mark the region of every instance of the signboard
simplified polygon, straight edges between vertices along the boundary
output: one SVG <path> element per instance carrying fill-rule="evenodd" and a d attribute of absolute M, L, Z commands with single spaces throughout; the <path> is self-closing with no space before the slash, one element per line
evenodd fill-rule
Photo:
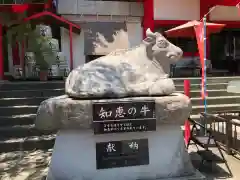
<path fill-rule="evenodd" d="M 120 102 L 98 103 L 93 103 L 93 122 L 94 134 L 118 133 L 123 132 L 131 132 L 152 131 L 156 131 L 155 103 L 154 101 L 137 101 L 132 102 L 126 101 L 118 101 Z"/>
<path fill-rule="evenodd" d="M 106 142 L 102 142 L 96 143 L 96 168 L 99 169 L 104 169 L 122 167 L 133 166 L 144 165 L 148 165 L 149 163 L 148 139 L 137 139 L 133 140 L 115 141 Z"/>

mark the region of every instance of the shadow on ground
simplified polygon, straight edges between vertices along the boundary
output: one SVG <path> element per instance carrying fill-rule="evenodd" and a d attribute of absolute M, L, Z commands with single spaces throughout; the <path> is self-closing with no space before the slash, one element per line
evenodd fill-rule
<path fill-rule="evenodd" d="M 19 152 L 4 153 L 0 154 L 0 179 L 7 180 L 13 180 L 17 179 L 26 180 L 39 180 L 46 175 L 52 152 L 52 150 L 43 151 L 41 150 L 36 150 L 38 151 L 25 152 L 27 151 Z"/>
<path fill-rule="evenodd" d="M 189 153 L 190 157 L 191 157 L 193 166 L 197 169 L 203 174 L 207 177 L 207 180 L 226 179 L 232 178 L 232 177 L 231 173 L 226 171 L 222 166 L 225 166 L 225 164 L 220 164 L 222 165 L 215 163 L 217 162 L 208 162 L 202 163 L 202 160 L 196 152 L 193 152 Z"/>

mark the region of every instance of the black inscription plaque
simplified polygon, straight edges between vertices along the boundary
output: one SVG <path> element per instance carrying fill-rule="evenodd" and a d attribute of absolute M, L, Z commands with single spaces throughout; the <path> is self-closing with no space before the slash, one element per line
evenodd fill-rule
<path fill-rule="evenodd" d="M 156 131 L 155 103 L 154 101 L 139 101 L 135 102 L 123 101 L 118 102 L 102 103 L 93 103 L 93 122 L 94 134 L 118 133 L 123 132 L 131 132 L 152 131 Z"/>
<path fill-rule="evenodd" d="M 134 166 L 144 165 L 148 165 L 149 163 L 149 154 L 148 143 L 148 139 L 135 139 L 135 140 L 113 141 L 96 143 L 96 168 L 99 169 L 105 169 L 121 167 Z"/>

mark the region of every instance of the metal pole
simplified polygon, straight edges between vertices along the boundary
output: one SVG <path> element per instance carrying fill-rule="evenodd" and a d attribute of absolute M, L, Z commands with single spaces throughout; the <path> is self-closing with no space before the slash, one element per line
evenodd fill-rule
<path fill-rule="evenodd" d="M 203 32 L 204 38 L 204 105 L 205 113 L 207 113 L 207 101 L 206 97 L 207 91 L 207 75 L 206 71 L 207 69 L 206 64 L 207 58 L 206 54 L 207 56 L 207 49 L 206 45 L 207 46 L 206 42 L 208 41 L 206 41 L 207 35 L 206 20 L 206 14 L 203 18 L 203 24 L 204 28 Z M 206 122 L 204 122 L 204 125 L 206 129 Z"/>
<path fill-rule="evenodd" d="M 207 30 L 206 27 L 206 17 L 205 15 L 203 19 L 204 31 L 204 96 L 205 94 L 204 99 L 204 103 L 205 113 L 207 113 L 207 107 L 206 92 L 206 83 L 207 79 L 206 68 L 207 70 L 206 63 L 207 60 L 206 53 L 207 55 L 206 50 L 207 52 L 206 43 L 206 37 L 207 39 L 206 34 L 207 34 L 206 31 Z"/>

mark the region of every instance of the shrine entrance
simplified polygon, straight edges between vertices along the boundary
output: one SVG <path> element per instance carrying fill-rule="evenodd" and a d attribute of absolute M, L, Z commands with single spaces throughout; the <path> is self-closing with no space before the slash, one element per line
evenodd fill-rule
<path fill-rule="evenodd" d="M 221 33 L 211 35 L 210 40 L 210 50 L 211 48 L 210 54 L 210 58 L 212 62 L 212 67 L 215 69 L 227 70 L 229 75 L 239 75 L 240 73 L 240 29 L 229 29 L 225 28 Z"/>

